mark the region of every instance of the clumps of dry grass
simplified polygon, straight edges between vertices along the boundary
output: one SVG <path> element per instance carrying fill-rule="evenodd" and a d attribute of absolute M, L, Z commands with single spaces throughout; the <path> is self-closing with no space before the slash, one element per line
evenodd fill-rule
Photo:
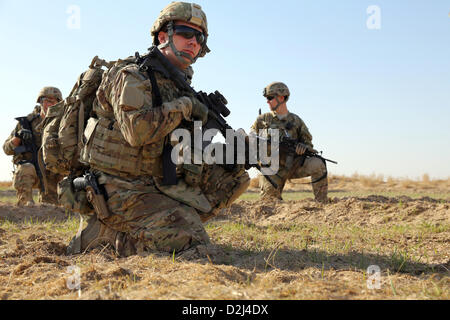
<path fill-rule="evenodd" d="M 398 191 L 413 192 L 419 192 L 425 190 L 439 194 L 450 192 L 450 178 L 444 179 L 433 179 L 426 173 L 417 179 L 413 179 L 400 177 L 385 176 L 381 174 L 364 175 L 356 173 L 350 176 L 335 175 L 329 172 L 328 176 L 329 190 L 349 191 L 353 190 L 362 191 L 367 191 L 371 190 L 376 191 L 394 192 Z M 294 179 L 287 181 L 284 191 L 296 192 L 311 191 L 311 177 L 300 179 Z M 249 189 L 253 191 L 259 188 L 259 176 L 252 179 L 250 185 Z"/>
<path fill-rule="evenodd" d="M 77 229 L 70 220 L 56 224 L 18 223 L 13 230 L 11 222 L 0 224 L 0 259 L 0 299 L 151 299 L 227 300 L 238 299 L 272 300 L 277 299 L 449 299 L 449 287 L 447 246 L 449 235 L 448 204 L 422 200 L 397 200 L 373 196 L 365 199 L 351 198 L 325 206 L 309 201 L 287 202 L 268 206 L 241 201 L 230 208 L 228 216 L 223 215 L 205 227 L 215 247 L 221 248 L 208 257 L 199 259 L 154 252 L 126 258 L 116 257 L 110 247 L 98 248 L 79 256 L 66 256 L 64 248 Z M 379 265 L 382 271 L 381 290 L 367 290 L 367 267 L 373 264 Z M 68 289 L 75 273 L 69 272 L 69 267 L 79 267 L 80 291 Z M 386 222 L 381 220 L 386 217 L 391 218 Z"/>
<path fill-rule="evenodd" d="M 391 190 L 395 189 L 410 190 L 427 190 L 434 189 L 442 191 L 450 189 L 450 178 L 446 179 L 431 179 L 429 175 L 424 173 L 420 179 L 400 178 L 396 178 L 389 176 L 386 178 L 380 174 L 363 175 L 355 173 L 350 177 L 329 175 L 329 184 L 331 188 L 354 189 L 362 188 L 369 189 L 380 189 Z"/>
<path fill-rule="evenodd" d="M 359 181 L 364 187 L 376 187 L 384 184 L 385 183 L 384 178 L 384 176 L 380 174 L 378 175 L 372 174 L 368 176 L 364 175 L 361 175 L 357 173 L 352 174 L 352 179 Z"/>
<path fill-rule="evenodd" d="M 409 179 L 405 179 L 403 180 L 402 180 L 400 184 L 402 188 L 407 189 L 408 189 L 412 188 L 414 183 L 413 182 L 413 181 Z"/>

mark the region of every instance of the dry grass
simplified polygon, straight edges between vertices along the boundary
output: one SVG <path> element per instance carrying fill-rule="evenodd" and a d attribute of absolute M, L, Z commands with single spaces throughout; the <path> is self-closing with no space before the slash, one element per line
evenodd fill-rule
<path fill-rule="evenodd" d="M 49 207 L 18 208 L 0 203 L 0 299 L 218 299 L 222 300 L 313 299 L 450 299 L 450 200 L 442 200 L 450 194 L 449 180 L 435 181 L 424 178 L 420 181 L 407 181 L 413 188 L 403 189 L 403 179 L 382 179 L 378 176 L 358 177 L 329 176 L 330 188 L 339 188 L 351 194 L 365 188 L 374 193 L 370 196 L 352 196 L 334 197 L 330 205 L 320 205 L 309 199 L 270 203 L 240 200 L 205 227 L 212 241 L 222 251 L 207 258 L 202 257 L 187 259 L 177 255 L 154 253 L 126 258 L 117 258 L 108 246 L 79 256 L 69 257 L 64 254 L 67 243 L 76 232 L 78 221 L 59 208 Z M 369 265 L 378 265 L 381 269 L 381 288 L 373 291 L 367 287 Z M 79 266 L 81 279 L 81 295 L 67 286 L 72 274 L 68 273 L 68 266 Z M 410 194 L 411 190 L 418 194 L 419 200 L 404 195 L 388 197 L 379 194 L 388 187 L 400 194 Z M 297 184 L 308 180 L 304 179 L 289 184 L 289 188 L 300 192 L 311 189 L 310 185 Z M 444 195 L 441 199 L 420 196 L 431 190 Z"/>
<path fill-rule="evenodd" d="M 329 174 L 328 179 L 330 189 L 344 189 L 353 190 L 361 188 L 368 189 L 372 189 L 395 188 L 404 191 L 404 189 L 419 189 L 423 190 L 430 189 L 439 189 L 449 191 L 450 189 L 450 178 L 446 179 L 439 179 L 431 180 L 428 174 L 424 174 L 420 180 L 415 180 L 407 178 L 394 178 L 390 176 L 386 178 L 382 175 L 362 175 L 355 173 L 351 177 Z M 302 179 L 294 179 L 288 182 L 285 190 L 290 188 L 297 189 L 303 189 L 310 188 L 309 182 L 311 181 L 310 178 L 304 178 Z M 259 177 L 258 177 L 251 180 L 250 189 L 257 189 L 259 186 Z"/>
<path fill-rule="evenodd" d="M 355 173 L 351 177 L 334 175 L 330 174 L 328 178 L 329 182 L 329 188 L 332 192 L 333 190 L 348 191 L 360 190 L 387 191 L 412 192 L 434 191 L 436 193 L 450 193 L 450 178 L 438 180 L 431 180 L 427 174 L 424 174 L 421 180 L 414 180 L 407 178 L 394 178 L 390 176 L 386 178 L 382 175 L 377 175 L 373 174 L 368 176 Z M 297 179 L 287 183 L 285 190 L 295 189 L 302 190 L 306 190 L 311 188 L 311 186 L 305 183 L 311 182 L 309 178 Z"/>
<path fill-rule="evenodd" d="M 0 182 L 0 189 L 7 189 L 12 187 L 12 182 L 10 181 L 2 181 L 4 182 Z"/>

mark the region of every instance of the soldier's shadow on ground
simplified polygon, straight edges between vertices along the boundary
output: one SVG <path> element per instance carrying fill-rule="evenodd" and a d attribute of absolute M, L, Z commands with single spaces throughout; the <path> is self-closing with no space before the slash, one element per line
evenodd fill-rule
<path fill-rule="evenodd" d="M 398 255 L 387 256 L 383 255 L 370 254 L 352 251 L 347 254 L 331 254 L 324 251 L 312 249 L 297 250 L 285 249 L 264 250 L 259 252 L 223 247 L 227 255 L 222 261 L 217 261 L 217 264 L 231 265 L 232 266 L 257 272 L 266 272 L 274 270 L 293 272 L 299 272 L 308 268 L 315 268 L 319 271 L 327 271 L 331 270 L 340 271 L 356 271 L 367 272 L 368 267 L 374 265 L 379 266 L 382 272 L 388 270 L 392 273 L 402 273 L 414 276 L 419 276 L 423 274 L 431 274 L 438 273 L 449 274 L 450 264 L 450 260 L 443 264 L 430 264 L 410 261 Z"/>

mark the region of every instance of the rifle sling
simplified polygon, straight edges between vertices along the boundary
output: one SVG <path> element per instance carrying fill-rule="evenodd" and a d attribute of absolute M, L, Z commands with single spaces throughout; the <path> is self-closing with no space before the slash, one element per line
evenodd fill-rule
<path fill-rule="evenodd" d="M 152 86 L 153 106 L 153 107 L 157 106 L 157 107 L 161 106 L 163 102 L 159 87 L 157 83 L 155 75 L 152 67 L 149 65 L 147 69 L 147 74 L 150 80 Z"/>
<path fill-rule="evenodd" d="M 171 157 L 173 148 L 169 141 L 167 141 L 164 147 L 163 152 L 163 180 L 162 184 L 168 186 L 177 184 L 176 169 L 176 165 L 172 161 Z M 150 80 L 152 87 L 153 107 L 158 107 L 162 106 L 163 100 L 162 102 L 162 97 L 160 91 L 153 69 L 152 65 L 147 65 L 147 74 Z"/>

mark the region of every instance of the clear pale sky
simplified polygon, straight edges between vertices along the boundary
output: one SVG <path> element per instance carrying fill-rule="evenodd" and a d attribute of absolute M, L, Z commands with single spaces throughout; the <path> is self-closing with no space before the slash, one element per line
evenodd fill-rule
<path fill-rule="evenodd" d="M 427 173 L 433 178 L 449 178 L 450 171 L 450 2 L 442 0 L 424 1 L 405 0 L 287 1 L 236 1 L 198 0 L 208 17 L 210 35 L 208 43 L 212 52 L 195 63 L 194 87 L 198 90 L 209 91 L 219 90 L 227 97 L 232 114 L 228 119 L 230 126 L 248 131 L 258 114 L 258 109 L 269 110 L 261 92 L 269 82 L 282 81 L 289 86 L 292 94 L 287 108 L 302 118 L 310 129 L 316 149 L 324 151 L 324 156 L 338 161 L 339 165 L 329 165 L 329 172 L 336 174 L 381 174 L 385 176 L 418 178 Z M 67 95 L 81 72 L 85 71 L 95 55 L 111 61 L 133 55 L 135 51 L 144 53 L 151 43 L 149 30 L 160 11 L 169 1 L 154 0 L 150 1 L 50 1 L 0 1 L 0 62 L 1 66 L 0 89 L 0 135 L 2 144 L 15 126 L 14 118 L 28 114 L 33 109 L 40 87 L 57 86 Z M 13 167 L 10 158 L 0 152 L 0 180 L 10 180 Z M 367 13 L 368 6 L 378 6 L 381 20 L 375 20 L 374 12 Z M 76 26 L 76 11 L 67 11 L 73 5 L 80 9 L 79 29 L 70 27 Z M 369 29 L 366 22 L 379 22 L 379 29 Z"/>

